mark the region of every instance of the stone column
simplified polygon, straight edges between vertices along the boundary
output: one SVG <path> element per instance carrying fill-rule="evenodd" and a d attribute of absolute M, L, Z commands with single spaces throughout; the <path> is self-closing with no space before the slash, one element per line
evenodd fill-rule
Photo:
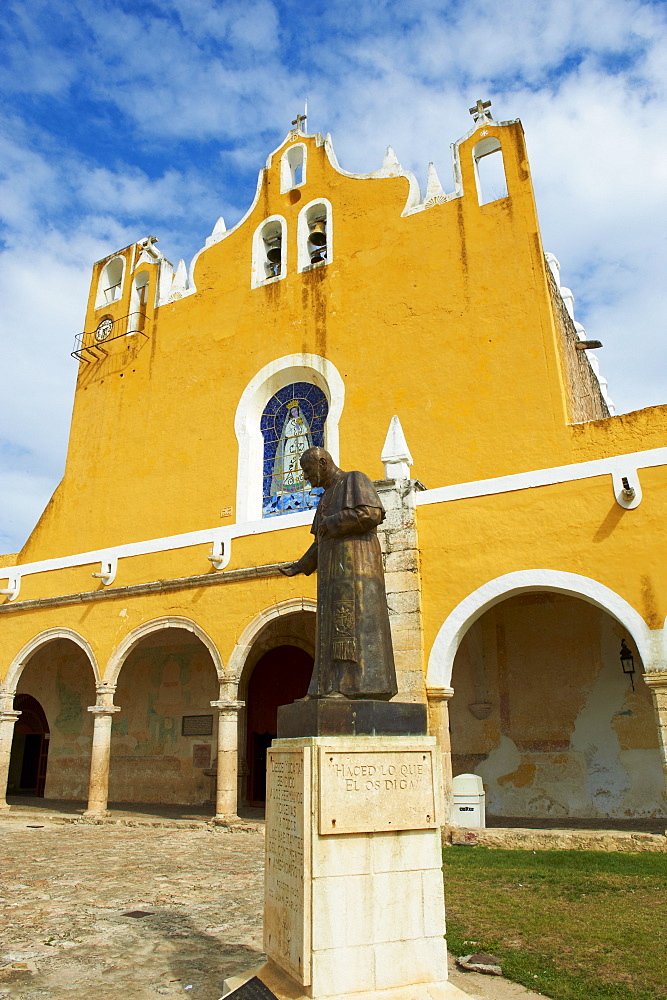
<path fill-rule="evenodd" d="M 212 707 L 218 709 L 217 767 L 215 820 L 223 822 L 237 819 L 238 770 L 238 713 L 245 703 L 228 698 L 223 697 L 210 703 Z"/>
<path fill-rule="evenodd" d="M 83 816 L 96 817 L 107 813 L 112 720 L 113 715 L 121 709 L 113 704 L 115 687 L 105 686 L 97 690 L 97 704 L 87 709 L 94 715 L 94 727 L 91 754 L 88 807 Z"/>
<path fill-rule="evenodd" d="M 423 487 L 418 481 L 405 479 L 388 479 L 374 483 L 386 512 L 385 521 L 378 527 L 378 536 L 383 554 L 387 599 L 398 686 L 397 700 L 424 703 L 425 699 L 423 634 L 421 606 L 421 581 L 415 511 L 415 495 Z"/>
<path fill-rule="evenodd" d="M 453 802 L 452 783 L 453 778 L 451 754 L 451 743 L 449 723 L 449 710 L 448 703 L 454 693 L 453 688 L 443 687 L 427 687 L 429 734 L 435 737 L 440 752 L 442 783 L 442 825 L 446 828 L 451 825 L 451 811 Z"/>
<path fill-rule="evenodd" d="M 656 710 L 659 744 L 663 765 L 666 788 L 667 786 L 667 670 L 644 672 L 643 678 L 645 682 L 651 689 Z"/>
<path fill-rule="evenodd" d="M 10 808 L 6 801 L 6 792 L 9 772 L 9 768 L 15 723 L 22 713 L 13 710 L 14 694 L 7 694 L 0 697 L 0 812 L 5 811 Z"/>

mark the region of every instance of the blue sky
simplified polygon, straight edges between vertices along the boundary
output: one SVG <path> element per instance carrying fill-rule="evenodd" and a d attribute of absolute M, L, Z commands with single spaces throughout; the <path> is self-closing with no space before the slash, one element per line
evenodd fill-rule
<path fill-rule="evenodd" d="M 388 143 L 425 186 L 427 162 L 434 160 L 445 190 L 453 190 L 449 145 L 471 127 L 468 109 L 478 97 L 491 98 L 496 119 L 523 119 L 545 247 L 558 255 L 563 283 L 575 292 L 577 319 L 606 346 L 597 356 L 619 412 L 667 402 L 664 289 L 667 259 L 667 131 L 665 127 L 667 4 L 624 0 L 505 0 L 423 0 L 418 4 L 380 0 L 336 0 L 308 5 L 287 0 L 165 0 L 141 3 L 73 0 L 66 4 L 8 0 L 0 14 L 0 310 L 2 418 L 0 425 L 0 552 L 20 548 L 62 474 L 77 364 L 68 356 L 82 323 L 92 262 L 137 239 L 154 233 L 165 256 L 190 261 L 222 214 L 230 227 L 247 211 L 265 156 L 282 140 L 307 95 L 310 131 L 331 132 L 342 167 L 362 173 L 378 168 Z"/>

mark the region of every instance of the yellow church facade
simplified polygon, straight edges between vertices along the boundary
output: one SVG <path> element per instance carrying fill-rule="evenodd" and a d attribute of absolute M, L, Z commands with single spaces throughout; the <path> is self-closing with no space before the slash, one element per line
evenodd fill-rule
<path fill-rule="evenodd" d="M 0 782 L 13 803 L 21 794 L 82 801 L 93 817 L 113 802 L 206 803 L 223 820 L 264 798 L 264 762 L 279 705 L 305 694 L 315 645 L 315 578 L 285 578 L 278 567 L 306 551 L 316 497 L 300 475 L 298 456 L 310 444 L 324 445 L 343 469 L 360 469 L 374 479 L 387 513 L 381 534 L 400 700 L 424 701 L 442 752 L 446 800 L 454 774 L 480 774 L 491 816 L 626 820 L 666 816 L 667 722 L 667 574 L 662 527 L 667 516 L 667 405 L 612 416 L 606 388 L 553 259 L 542 246 L 522 128 L 478 106 L 472 131 L 453 146 L 454 190 L 447 194 L 431 166 L 425 195 L 389 150 L 380 170 L 363 177 L 340 168 L 330 138 L 293 129 L 260 172 L 256 197 L 246 216 L 230 231 L 221 219 L 188 270 L 170 265 L 150 236 L 95 264 L 84 326 L 73 353 L 79 369 L 64 477 L 21 553 L 0 557 Z"/>

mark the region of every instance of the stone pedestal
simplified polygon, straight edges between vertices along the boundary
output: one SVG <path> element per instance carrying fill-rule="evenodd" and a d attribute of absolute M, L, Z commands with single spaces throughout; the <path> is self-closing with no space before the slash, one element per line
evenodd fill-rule
<path fill-rule="evenodd" d="M 427 710 L 425 704 L 361 699 L 313 698 L 278 707 L 278 738 L 298 738 L 311 735 L 324 736 L 388 736 L 425 735 L 427 731 Z"/>
<path fill-rule="evenodd" d="M 466 996 L 448 983 L 440 831 L 439 754 L 435 739 L 427 736 L 363 737 L 319 736 L 275 740 L 267 757 L 267 821 L 264 945 L 269 961 L 244 979 L 256 977 L 280 1000 L 350 1000 L 452 1000 Z M 259 996 L 256 982 L 228 981 L 227 994 L 239 988 L 239 1000 Z"/>

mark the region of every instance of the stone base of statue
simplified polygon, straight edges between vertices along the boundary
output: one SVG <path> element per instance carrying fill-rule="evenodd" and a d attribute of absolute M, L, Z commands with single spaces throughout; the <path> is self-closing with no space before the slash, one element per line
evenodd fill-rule
<path fill-rule="evenodd" d="M 425 704 L 363 699 L 331 698 L 313 698 L 278 707 L 278 739 L 311 736 L 393 736 L 424 735 L 427 731 L 427 710 Z"/>
<path fill-rule="evenodd" d="M 237 1000 L 303 1000 L 453 1000 L 467 996 L 448 982 L 439 809 L 439 759 L 434 737 L 423 736 L 318 736 L 275 740 L 267 755 L 266 870 L 264 924 L 264 947 L 269 961 L 242 979 L 228 980 L 225 994 Z"/>

